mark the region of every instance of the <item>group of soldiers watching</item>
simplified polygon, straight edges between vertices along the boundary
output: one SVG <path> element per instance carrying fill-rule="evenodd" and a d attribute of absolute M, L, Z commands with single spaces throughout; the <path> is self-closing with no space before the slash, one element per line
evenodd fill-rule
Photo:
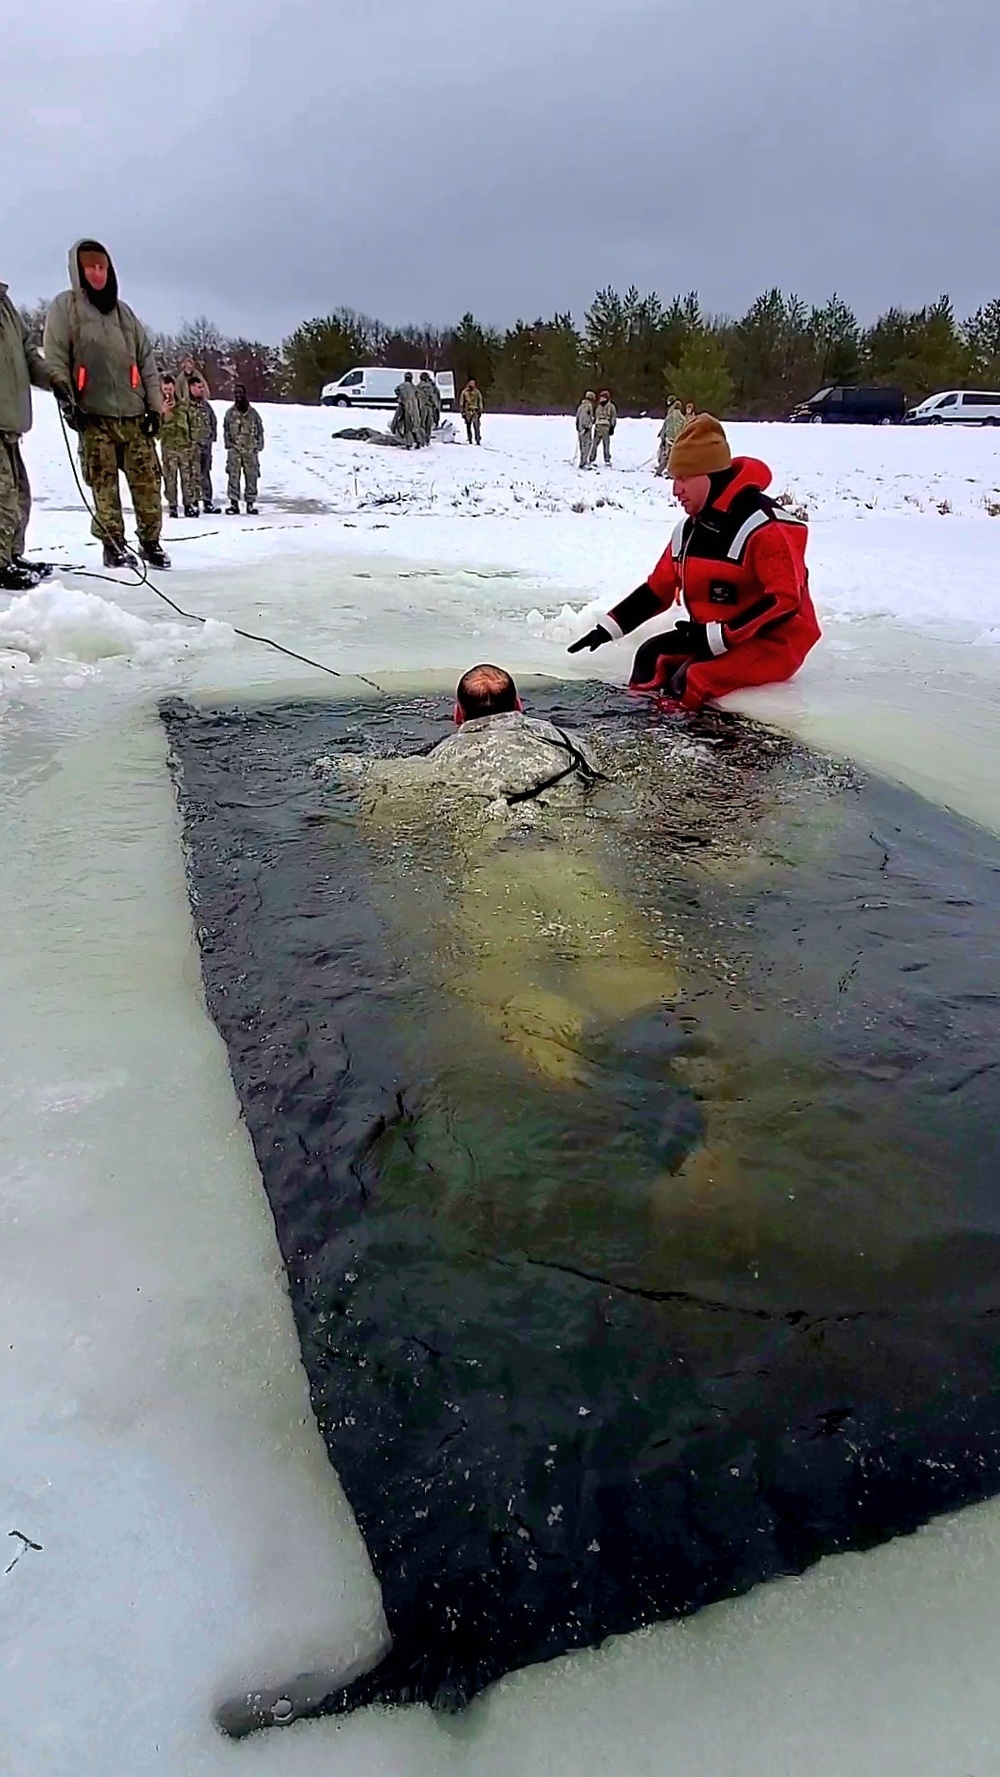
<path fill-rule="evenodd" d="M 617 427 L 618 419 L 617 409 L 608 390 L 602 390 L 598 396 L 588 389 L 576 412 L 576 428 L 580 454 L 579 467 L 583 469 L 591 468 L 596 462 L 599 446 L 603 447 L 604 464 L 611 465 L 611 439 Z"/>
<path fill-rule="evenodd" d="M 617 408 L 608 390 L 602 390 L 599 395 L 588 389 L 577 410 L 575 420 L 579 451 L 579 467 L 584 470 L 593 467 L 597 460 L 599 448 L 603 449 L 603 460 L 606 465 L 611 465 L 611 439 L 616 429 L 618 420 Z M 665 475 L 671 446 L 682 430 L 696 415 L 695 405 L 689 401 L 683 408 L 679 398 L 670 399 L 658 436 L 656 475 Z"/>
<path fill-rule="evenodd" d="M 102 242 L 83 238 L 69 250 L 69 286 L 48 307 L 41 350 L 28 337 L 22 317 L 0 284 L 0 590 L 25 592 L 52 572 L 51 564 L 27 560 L 23 554 L 31 503 L 30 487 L 20 445 L 32 422 L 31 386 L 54 393 L 65 425 L 78 436 L 79 474 L 93 498 L 91 531 L 102 545 L 105 566 L 118 569 L 134 562 L 126 543 L 119 477 L 124 474 L 132 497 L 140 554 L 146 563 L 159 569 L 171 566 L 162 546 L 162 483 L 166 480 L 168 509 L 176 514 L 178 482 L 186 516 L 215 511 L 210 466 L 218 429 L 206 377 L 193 358 L 184 358 L 179 373 L 161 376 L 150 336 L 132 309 L 121 298 L 114 264 Z M 254 512 L 263 429 L 259 414 L 248 404 L 246 388 L 237 383 L 234 402 L 224 420 L 231 513 L 238 513 L 242 482 L 248 511 Z"/>
<path fill-rule="evenodd" d="M 165 495 L 170 516 L 178 517 L 178 485 L 185 517 L 199 517 L 199 503 L 206 514 L 220 510 L 213 502 L 212 457 L 219 425 L 210 402 L 207 377 L 191 356 L 186 356 L 177 375 L 166 371 L 161 377 L 162 408 L 159 437 Z M 227 456 L 229 514 L 239 514 L 241 493 L 245 494 L 246 512 L 255 515 L 259 476 L 259 458 L 265 442 L 262 417 L 249 403 L 245 385 L 238 382 L 234 388 L 234 401 L 223 419 L 223 435 Z"/>

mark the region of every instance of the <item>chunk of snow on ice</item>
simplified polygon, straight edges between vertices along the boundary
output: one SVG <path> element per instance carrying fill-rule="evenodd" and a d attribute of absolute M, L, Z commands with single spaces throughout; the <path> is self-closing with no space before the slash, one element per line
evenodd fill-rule
<path fill-rule="evenodd" d="M 57 581 L 41 585 L 12 600 L 6 611 L 0 612 L 0 650 L 26 657 L 29 661 L 54 660 L 92 665 L 113 658 L 123 658 L 144 665 L 174 659 L 195 647 L 229 645 L 233 632 L 229 626 L 211 619 L 203 625 L 144 619 L 102 596 L 66 586 Z M 64 682 L 77 685 L 84 681 L 78 676 Z"/>

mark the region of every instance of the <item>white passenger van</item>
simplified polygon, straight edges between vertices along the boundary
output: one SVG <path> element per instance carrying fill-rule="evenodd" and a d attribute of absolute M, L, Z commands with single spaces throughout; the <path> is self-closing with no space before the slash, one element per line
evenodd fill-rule
<path fill-rule="evenodd" d="M 980 391 L 951 391 L 929 397 L 906 413 L 906 423 L 917 425 L 935 425 L 950 422 L 995 426 L 1000 424 L 1000 392 Z"/>
<path fill-rule="evenodd" d="M 339 379 L 324 386 L 320 398 L 321 404 L 344 407 L 394 407 L 396 403 L 396 390 L 406 374 L 406 370 L 377 366 L 352 369 Z M 455 379 L 452 371 L 441 371 L 433 374 L 445 407 L 455 407 Z M 419 382 L 421 371 L 411 370 L 414 382 Z"/>

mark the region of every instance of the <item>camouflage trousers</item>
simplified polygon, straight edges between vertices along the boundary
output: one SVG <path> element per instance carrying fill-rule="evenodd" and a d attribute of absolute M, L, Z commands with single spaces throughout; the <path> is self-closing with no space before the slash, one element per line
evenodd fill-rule
<path fill-rule="evenodd" d="M 580 426 L 578 430 L 578 438 L 580 453 L 580 467 L 585 468 L 589 466 L 595 453 L 593 428 Z"/>
<path fill-rule="evenodd" d="M 195 447 L 197 458 L 198 475 L 201 499 L 206 506 L 213 504 L 212 469 L 213 447 L 211 443 L 201 443 Z"/>
<path fill-rule="evenodd" d="M 31 504 L 30 488 L 20 449 L 20 437 L 14 434 L 0 434 L 0 568 L 7 568 L 13 557 L 23 555 Z"/>
<path fill-rule="evenodd" d="M 599 447 L 603 447 L 603 459 L 606 464 L 611 464 L 611 432 L 608 427 L 599 425 L 595 427 L 590 450 L 590 462 L 594 463 L 597 459 Z"/>
<path fill-rule="evenodd" d="M 200 466 L 198 445 L 177 447 L 162 444 L 161 452 L 164 494 L 167 505 L 172 508 L 178 505 L 177 493 L 179 480 L 184 508 L 197 507 L 199 500 Z"/>
<path fill-rule="evenodd" d="M 89 417 L 81 434 L 80 447 L 84 475 L 93 492 L 96 515 L 91 524 L 92 533 L 100 540 L 124 546 L 125 530 L 120 496 L 119 475 L 124 472 L 131 493 L 140 545 L 159 541 L 162 522 L 160 487 L 160 467 L 154 443 L 142 430 L 140 418 Z"/>
<path fill-rule="evenodd" d="M 227 452 L 228 495 L 231 503 L 238 503 L 241 496 L 241 472 L 245 485 L 245 496 L 248 501 L 253 501 L 257 495 L 259 472 L 259 453 L 255 450 L 230 448 Z"/>

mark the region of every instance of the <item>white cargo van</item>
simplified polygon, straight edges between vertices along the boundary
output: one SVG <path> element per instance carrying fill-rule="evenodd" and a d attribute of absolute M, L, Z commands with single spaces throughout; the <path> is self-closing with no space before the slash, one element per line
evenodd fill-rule
<path fill-rule="evenodd" d="M 955 422 L 993 426 L 1000 425 L 1000 392 L 980 391 L 951 391 L 929 397 L 906 413 L 906 423 L 916 425 L 933 425 Z"/>
<path fill-rule="evenodd" d="M 321 404 L 344 407 L 394 407 L 396 403 L 396 389 L 406 376 L 406 370 L 376 366 L 352 369 L 339 379 L 324 386 L 320 398 Z M 433 373 L 444 407 L 455 407 L 455 379 L 452 371 L 442 371 Z M 413 381 L 419 382 L 421 371 L 412 369 Z"/>

